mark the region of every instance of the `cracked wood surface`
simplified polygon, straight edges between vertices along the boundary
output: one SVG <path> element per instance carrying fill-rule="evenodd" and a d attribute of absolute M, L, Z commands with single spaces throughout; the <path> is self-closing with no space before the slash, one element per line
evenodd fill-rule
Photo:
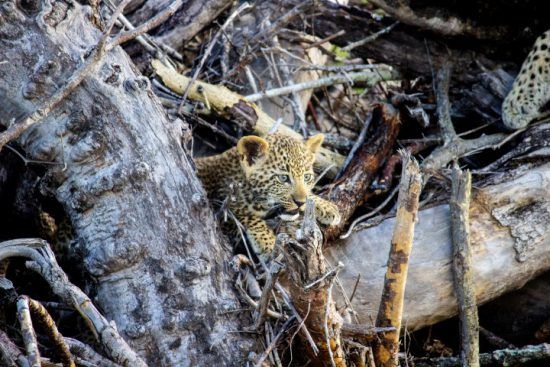
<path fill-rule="evenodd" d="M 150 365 L 161 366 L 218 365 L 243 365 L 249 352 L 256 349 L 254 337 L 230 332 L 241 328 L 240 315 L 225 312 L 240 306 L 231 288 L 229 271 L 223 263 L 231 254 L 220 238 L 204 192 L 180 144 L 181 126 L 176 122 L 171 122 L 149 88 L 149 80 L 135 73 L 135 67 L 119 47 L 105 55 L 102 65 L 41 123 L 25 133 L 18 141 L 29 158 L 63 163 L 48 170 L 44 182 L 64 207 L 74 227 L 85 270 L 96 279 L 94 300 L 128 342 Z M 91 25 L 86 8 L 76 4 L 44 1 L 37 3 L 8 3 L 0 9 L 0 61 L 10 60 L 0 64 L 0 123 L 5 126 L 27 114 L 61 87 L 99 38 L 100 32 Z"/>
<path fill-rule="evenodd" d="M 507 292 L 520 288 L 529 280 L 550 269 L 550 221 L 536 220 L 530 218 L 547 218 L 550 211 L 550 162 L 534 168 L 519 168 L 506 174 L 498 183 L 482 188 L 474 188 L 470 212 L 471 223 L 472 261 L 474 280 L 478 303 L 482 304 Z M 410 260 L 403 319 L 403 326 L 411 331 L 457 315 L 457 304 L 453 289 L 451 231 L 449 208 L 447 204 L 419 211 L 414 237 L 414 244 Z M 345 289 L 353 289 L 358 273 L 361 275 L 353 305 L 361 323 L 371 324 L 378 311 L 389 249 L 395 218 L 391 218 L 374 227 L 356 232 L 347 239 L 336 243 L 327 250 L 327 258 L 332 262 L 342 261 L 346 267 L 338 274 Z M 520 253 L 522 261 L 518 261 L 518 243 L 523 244 L 525 238 L 530 238 L 530 246 Z M 495 213 L 506 212 L 505 216 L 512 225 L 502 225 L 503 219 Z M 521 227 L 521 233 L 516 232 Z"/>

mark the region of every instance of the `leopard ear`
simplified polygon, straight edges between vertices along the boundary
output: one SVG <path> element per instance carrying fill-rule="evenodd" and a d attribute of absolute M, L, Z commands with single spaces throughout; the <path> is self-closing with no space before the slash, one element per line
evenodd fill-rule
<path fill-rule="evenodd" d="M 241 157 L 241 163 L 245 172 L 247 176 L 253 168 L 264 160 L 267 155 L 269 147 L 269 143 L 262 138 L 255 136 L 245 136 L 240 139 L 237 144 L 237 151 Z"/>
<path fill-rule="evenodd" d="M 322 134 L 318 134 L 313 136 L 306 140 L 305 144 L 309 151 L 314 154 L 317 152 L 324 140 L 324 135 Z"/>

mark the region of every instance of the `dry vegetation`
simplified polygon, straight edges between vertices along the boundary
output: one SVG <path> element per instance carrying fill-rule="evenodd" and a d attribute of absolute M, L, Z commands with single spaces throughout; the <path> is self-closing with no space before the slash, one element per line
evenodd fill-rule
<path fill-rule="evenodd" d="M 550 307 L 548 275 L 550 268 L 550 167 L 548 156 L 550 125 L 544 115 L 522 130 L 510 131 L 502 124 L 500 107 L 534 39 L 550 26 L 539 2 L 469 1 L 463 6 L 454 3 L 359 1 L 344 5 L 329 1 L 289 0 L 247 2 L 159 0 L 88 1 L 80 4 L 60 1 L 7 2 L 0 12 L 0 98 L 6 101 L 0 108 L 0 263 L 0 364 L 8 366 L 174 366 L 189 365 L 308 366 L 431 366 L 546 365 L 550 359 Z M 315 162 L 319 180 L 315 191 L 339 206 L 342 224 L 319 231 L 311 202 L 297 223 L 272 221 L 278 233 L 277 244 L 267 263 L 252 255 L 242 228 L 222 234 L 217 223 L 234 220 L 222 202 L 209 206 L 192 168 L 192 157 L 224 152 L 246 134 L 266 135 L 278 131 L 300 138 L 324 132 L 325 142 Z"/>

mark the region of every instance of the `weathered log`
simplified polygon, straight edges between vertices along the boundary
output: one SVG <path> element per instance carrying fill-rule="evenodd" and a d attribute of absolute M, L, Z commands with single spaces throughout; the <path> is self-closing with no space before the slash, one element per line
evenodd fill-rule
<path fill-rule="evenodd" d="M 520 168 L 500 175 L 493 180 L 498 183 L 482 188 L 474 188 L 472 203 L 470 207 L 473 274 L 478 303 L 482 304 L 504 293 L 521 287 L 529 280 L 550 269 L 550 180 L 550 162 L 528 170 Z M 449 209 L 446 204 L 419 211 L 414 237 L 415 241 L 410 261 L 403 320 L 403 326 L 411 331 L 457 315 L 457 304 L 453 289 L 453 278 L 451 269 L 452 253 Z M 352 304 L 359 317 L 359 322 L 371 325 L 378 310 L 390 243 L 395 219 L 387 219 L 378 226 L 354 233 L 351 237 L 328 248 L 327 253 L 329 260 L 343 262 L 345 266 L 339 275 L 345 289 L 353 289 L 358 275 L 362 274 Z"/>
<path fill-rule="evenodd" d="M 50 188 L 64 208 L 73 225 L 84 260 L 84 271 L 97 279 L 95 301 L 129 343 L 152 366 L 208 365 L 243 365 L 248 353 L 256 349 L 254 338 L 246 334 L 231 333 L 241 327 L 239 317 L 225 311 L 240 307 L 228 281 L 232 276 L 223 264 L 230 254 L 218 235 L 216 223 L 207 203 L 206 196 L 180 143 L 181 127 L 179 123 L 168 121 L 163 109 L 149 89 L 148 80 L 136 74 L 134 67 L 123 51 L 117 47 L 106 55 L 101 66 L 39 124 L 26 132 L 18 141 L 30 159 L 61 163 L 46 171 Z M 58 90 L 87 55 L 89 45 L 96 44 L 100 34 L 87 18 L 86 8 L 74 3 L 44 1 L 25 3 L 7 2 L 0 10 L 0 124 L 5 126 L 34 111 L 37 106 Z"/>

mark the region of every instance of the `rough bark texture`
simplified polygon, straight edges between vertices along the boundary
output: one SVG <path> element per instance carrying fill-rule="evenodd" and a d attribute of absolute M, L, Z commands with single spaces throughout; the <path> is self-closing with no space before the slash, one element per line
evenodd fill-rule
<path fill-rule="evenodd" d="M 550 230 L 550 163 L 529 170 L 524 167 L 497 176 L 494 184 L 481 189 L 474 189 L 470 212 L 473 272 L 478 304 L 482 304 L 504 293 L 521 287 L 529 280 L 550 269 L 550 240 L 546 235 Z M 403 320 L 403 326 L 410 330 L 415 330 L 453 316 L 457 314 L 457 305 L 453 290 L 453 280 L 451 268 L 452 256 L 449 209 L 446 204 L 419 211 L 415 234 L 415 242 L 410 261 Z M 347 239 L 336 244 L 327 250 L 328 261 L 341 261 L 346 265 L 339 275 L 345 289 L 352 289 L 360 272 L 361 276 L 353 304 L 361 323 L 371 324 L 379 307 L 388 253 L 395 219 L 388 219 L 375 227 L 357 232 Z"/>
<path fill-rule="evenodd" d="M 384 281 L 384 288 L 377 317 L 377 327 L 395 327 L 394 331 L 388 332 L 381 336 L 380 341 L 376 344 L 374 352 L 379 365 L 385 367 L 393 367 L 398 365 L 399 340 L 403 317 L 404 298 L 408 275 L 409 260 L 413 247 L 414 229 L 418 211 L 419 198 L 422 187 L 422 176 L 417 162 L 409 156 L 403 155 L 403 164 L 396 217 L 395 227 L 393 232 Z"/>
<path fill-rule="evenodd" d="M 41 123 L 23 135 L 19 142 L 30 158 L 65 163 L 48 171 L 46 180 L 71 219 L 84 260 L 84 269 L 97 280 L 95 301 L 134 348 L 153 366 L 228 365 L 243 365 L 248 352 L 255 349 L 252 339 L 245 334 L 229 333 L 240 328 L 236 313 L 223 313 L 239 306 L 228 282 L 230 275 L 225 265 L 230 252 L 223 247 L 204 193 L 179 142 L 181 127 L 179 123 L 168 121 L 162 108 L 149 89 L 148 80 L 136 74 L 127 56 L 118 48 L 107 54 L 99 68 L 64 102 Z M 0 123 L 5 126 L 27 114 L 62 85 L 89 51 L 88 46 L 96 44 L 100 34 L 89 22 L 88 8 L 72 3 L 43 1 L 38 3 L 4 3 L 0 12 L 0 60 L 10 60 L 0 64 Z"/>
<path fill-rule="evenodd" d="M 208 1 L 196 0 L 190 0 L 164 24 L 160 26 L 155 37 L 158 41 L 163 42 L 174 49 L 178 49 L 205 27 L 209 25 L 225 9 L 230 6 L 231 2 L 224 0 L 212 0 Z M 151 18 L 171 4 L 174 0 L 148 0 L 128 17 L 136 25 L 142 23 Z"/>
<path fill-rule="evenodd" d="M 346 367 L 347 365 L 340 334 L 342 325 L 342 318 L 336 309 L 332 293 L 335 271 L 327 276 L 329 270 L 324 257 L 320 233 L 314 218 L 314 203 L 308 198 L 303 224 L 296 236 L 301 246 L 294 246 L 290 242 L 284 251 L 285 261 L 287 265 L 287 272 L 285 284 L 292 298 L 292 301 L 298 312 L 304 319 L 304 323 L 318 348 L 318 353 L 313 352 L 306 339 L 302 337 L 302 342 L 309 355 L 312 366 L 325 366 L 330 364 L 335 367 Z M 295 224 L 282 224 L 288 228 L 282 228 L 284 232 L 293 233 L 295 229 Z"/>
<path fill-rule="evenodd" d="M 472 270 L 470 231 L 470 221 L 469 214 L 471 195 L 471 175 L 469 171 L 463 172 L 455 165 L 452 174 L 452 190 L 450 204 L 453 247 L 453 271 L 455 282 L 455 290 L 459 307 L 461 351 L 461 362 L 463 367 L 479 367 L 479 323 L 476 298 Z"/>
<path fill-rule="evenodd" d="M 330 200 L 337 204 L 343 219 L 339 225 L 329 227 L 324 235 L 330 240 L 335 239 L 343 230 L 347 222 L 352 216 L 357 208 L 363 204 L 371 184 L 376 174 L 393 148 L 400 128 L 400 121 L 398 112 L 389 104 L 381 104 L 374 106 L 371 127 L 368 131 L 369 137 L 359 148 L 339 179 L 325 189 L 323 194 Z"/>

